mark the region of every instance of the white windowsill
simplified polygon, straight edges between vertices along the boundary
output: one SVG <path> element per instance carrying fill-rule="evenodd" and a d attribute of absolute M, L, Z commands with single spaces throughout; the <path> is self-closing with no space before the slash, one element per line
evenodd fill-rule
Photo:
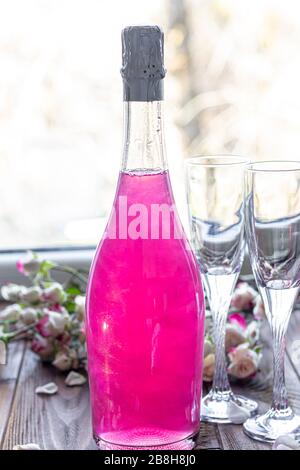
<path fill-rule="evenodd" d="M 42 259 L 46 259 L 75 268 L 89 269 L 95 250 L 91 248 L 73 249 L 68 250 L 67 248 L 64 250 L 56 250 L 56 249 L 44 251 L 34 250 Z M 26 278 L 20 273 L 18 271 L 16 267 L 16 262 L 23 257 L 26 256 L 26 252 L 22 251 L 18 252 L 0 252 L 0 286 L 9 282 L 26 284 Z M 64 275 L 59 274 L 54 277 L 59 281 L 62 281 Z"/>

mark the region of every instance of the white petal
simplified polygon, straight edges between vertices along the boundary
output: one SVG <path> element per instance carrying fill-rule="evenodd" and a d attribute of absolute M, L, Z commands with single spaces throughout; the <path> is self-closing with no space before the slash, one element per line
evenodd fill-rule
<path fill-rule="evenodd" d="M 21 319 L 25 325 L 29 325 L 33 323 L 37 320 L 37 316 L 38 314 L 37 310 L 31 307 L 26 307 L 21 313 Z"/>
<path fill-rule="evenodd" d="M 1 287 L 1 294 L 4 299 L 8 301 L 16 301 L 20 300 L 21 293 L 22 294 L 26 289 L 25 287 L 10 283 Z"/>
<path fill-rule="evenodd" d="M 42 296 L 42 289 L 38 286 L 31 286 L 33 287 L 26 288 L 22 294 L 21 297 L 21 299 L 29 303 L 34 303 L 40 301 L 40 300 Z"/>
<path fill-rule="evenodd" d="M 245 422 L 251 415 L 251 413 L 245 409 L 242 408 L 236 404 L 232 402 L 231 404 L 230 402 L 230 414 L 232 423 L 237 424 L 241 424 Z"/>
<path fill-rule="evenodd" d="M 27 443 L 29 444 L 19 444 L 14 446 L 13 449 L 14 450 L 41 450 L 40 446 L 36 444 L 32 443 Z"/>
<path fill-rule="evenodd" d="M 71 371 L 68 375 L 65 380 L 66 385 L 71 386 L 77 386 L 85 384 L 87 380 L 86 381 L 86 377 L 81 374 L 77 373 L 78 372 Z"/>
<path fill-rule="evenodd" d="M 79 296 L 76 296 L 74 301 L 75 303 L 75 311 L 79 320 L 83 320 L 85 317 L 85 300 L 86 302 L 85 296 L 77 295 Z"/>
<path fill-rule="evenodd" d="M 286 434 L 287 435 L 282 435 L 277 438 L 274 443 L 272 447 L 273 450 L 300 450 L 300 442 L 296 441 L 294 437 L 292 435 Z"/>
<path fill-rule="evenodd" d="M 57 393 L 58 389 L 57 385 L 53 382 L 51 382 L 41 386 L 37 387 L 35 391 L 36 394 L 44 394 L 51 395 Z"/>
<path fill-rule="evenodd" d="M 0 320 L 7 321 L 17 321 L 19 318 L 22 311 L 21 307 L 17 304 L 13 304 L 6 307 L 2 310 L 0 312 Z"/>
<path fill-rule="evenodd" d="M 64 353 L 60 352 L 56 354 L 55 359 L 52 363 L 56 368 L 62 371 L 66 371 L 70 369 L 72 365 L 72 359 Z"/>

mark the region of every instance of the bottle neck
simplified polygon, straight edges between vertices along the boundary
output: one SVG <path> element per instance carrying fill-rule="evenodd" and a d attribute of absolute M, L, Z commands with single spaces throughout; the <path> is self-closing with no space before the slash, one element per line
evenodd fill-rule
<path fill-rule="evenodd" d="M 122 166 L 122 171 L 129 172 L 157 172 L 167 170 L 167 165 L 165 151 L 163 113 L 163 101 L 124 101 L 124 136 Z"/>

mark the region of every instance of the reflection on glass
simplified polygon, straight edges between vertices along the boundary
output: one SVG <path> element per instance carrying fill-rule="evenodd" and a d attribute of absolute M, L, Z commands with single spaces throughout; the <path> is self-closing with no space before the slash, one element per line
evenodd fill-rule
<path fill-rule="evenodd" d="M 247 238 L 251 263 L 255 278 L 264 303 L 267 317 L 271 328 L 273 339 L 273 370 L 274 376 L 272 405 L 270 410 L 263 415 L 247 420 L 244 424 L 244 429 L 247 434 L 256 439 L 264 441 L 274 441 L 279 435 L 288 433 L 300 438 L 300 417 L 296 416 L 288 403 L 284 374 L 285 335 L 291 312 L 299 291 L 300 269 L 300 162 L 285 162 L 275 161 L 250 164 L 247 171 L 247 196 L 246 200 L 247 232 Z"/>
<path fill-rule="evenodd" d="M 200 269 L 213 318 L 214 337 L 216 352 L 215 374 L 211 391 L 202 401 L 201 415 L 203 420 L 221 423 L 242 422 L 256 412 L 257 404 L 253 401 L 241 396 L 234 395 L 230 387 L 227 375 L 227 368 L 225 354 L 225 325 L 232 294 L 242 266 L 244 251 L 244 182 L 245 168 L 247 161 L 240 157 L 220 156 L 218 157 L 194 157 L 187 160 L 186 171 L 187 196 L 189 209 L 192 243 Z"/>

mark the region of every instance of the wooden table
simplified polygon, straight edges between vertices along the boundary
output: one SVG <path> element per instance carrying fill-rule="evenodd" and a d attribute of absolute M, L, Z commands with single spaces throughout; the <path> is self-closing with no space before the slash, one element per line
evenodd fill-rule
<path fill-rule="evenodd" d="M 15 444 L 26 443 L 38 443 L 42 449 L 97 449 L 91 437 L 91 431 L 88 386 L 69 388 L 64 385 L 65 374 L 56 371 L 53 367 L 43 365 L 30 349 L 29 344 L 23 341 L 10 344 L 8 366 L 0 366 L 0 449 L 12 449 Z M 196 449 L 246 449 L 255 450 L 270 449 L 269 445 L 260 443 L 245 437 L 241 425 L 217 425 L 202 423 Z M 234 390 L 258 401 L 260 405 L 260 411 L 267 409 L 271 399 L 272 372 L 270 368 L 271 364 L 271 349 L 269 329 L 265 324 L 262 330 L 262 339 L 265 346 L 261 372 L 250 382 L 246 384 L 233 386 Z M 286 380 L 291 404 L 300 414 L 300 365 L 293 362 L 291 353 L 293 341 L 300 340 L 300 312 L 292 314 L 287 337 Z M 35 387 L 51 381 L 56 382 L 60 391 L 54 396 L 39 396 L 35 394 Z"/>

